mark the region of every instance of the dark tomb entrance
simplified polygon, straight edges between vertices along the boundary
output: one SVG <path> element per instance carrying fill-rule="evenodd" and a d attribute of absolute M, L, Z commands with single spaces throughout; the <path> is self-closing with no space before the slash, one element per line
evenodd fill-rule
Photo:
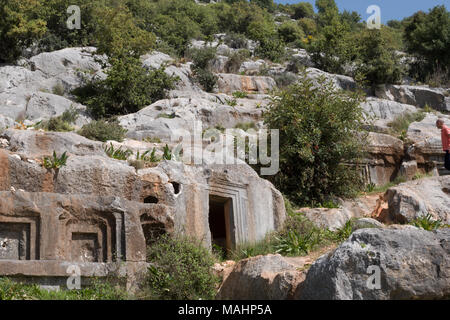
<path fill-rule="evenodd" d="M 232 199 L 228 198 L 221 197 L 213 195 L 210 195 L 209 200 L 209 223 L 211 234 L 211 238 L 213 246 L 220 247 L 224 254 L 231 249 L 230 222 L 230 218 L 232 211 Z"/>

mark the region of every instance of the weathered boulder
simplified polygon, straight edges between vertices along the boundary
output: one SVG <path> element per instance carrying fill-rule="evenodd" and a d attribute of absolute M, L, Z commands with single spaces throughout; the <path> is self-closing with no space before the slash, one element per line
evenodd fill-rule
<path fill-rule="evenodd" d="M 239 71 L 239 73 L 245 73 L 245 75 L 253 76 L 258 74 L 262 68 L 266 66 L 266 62 L 264 60 L 260 59 L 255 61 L 251 60 L 245 61 L 241 64 Z"/>
<path fill-rule="evenodd" d="M 372 228 L 383 228 L 384 226 L 382 223 L 374 219 L 370 218 L 361 218 L 353 221 L 352 226 L 352 230 L 355 231 L 359 229 Z"/>
<path fill-rule="evenodd" d="M 421 216 L 429 214 L 436 220 L 441 219 L 445 224 L 450 224 L 450 176 L 444 176 L 442 177 L 436 177 L 428 178 L 407 182 L 391 188 L 386 193 L 385 198 L 389 206 L 389 213 L 391 220 L 403 223 L 410 221 Z"/>
<path fill-rule="evenodd" d="M 385 229 L 363 229 L 355 231 L 347 240 L 334 251 L 324 255 L 313 264 L 308 271 L 305 282 L 297 288 L 299 298 L 303 300 L 317 299 L 322 300 L 376 300 L 399 299 L 448 299 L 450 295 L 450 229 L 446 228 L 431 232 L 410 226 L 399 230 Z M 379 270 L 379 288 L 376 281 L 377 270 Z"/>
<path fill-rule="evenodd" d="M 48 94 L 43 98 L 46 93 L 56 93 L 69 97 L 70 91 L 82 85 L 88 79 L 96 77 L 100 75 L 104 76 L 101 64 L 95 60 L 95 48 L 89 47 L 84 48 L 69 48 L 51 52 L 42 53 L 26 61 L 29 69 L 19 66 L 8 66 L 0 67 L 0 103 L 0 114 L 14 119 L 21 118 L 26 118 L 29 106 L 30 108 L 30 114 L 33 118 L 43 118 L 53 113 L 57 114 L 60 110 L 65 109 L 71 102 L 62 100 L 63 98 Z M 44 107 L 43 114 L 39 117 L 33 106 L 37 108 Z M 104 57 L 97 57 L 103 60 Z"/>
<path fill-rule="evenodd" d="M 77 111 L 78 115 L 77 119 L 75 123 L 78 127 L 82 127 L 85 124 L 89 123 L 91 119 L 87 114 L 86 107 L 61 96 L 43 92 L 35 92 L 31 96 L 26 109 L 25 118 L 34 122 L 37 122 L 62 115 L 64 112 L 72 108 Z"/>
<path fill-rule="evenodd" d="M 304 280 L 304 274 L 296 269 L 302 266 L 298 264 L 295 265 L 288 261 L 280 255 L 273 255 L 259 256 L 246 259 L 237 262 L 229 275 L 224 280 L 219 290 L 216 298 L 223 300 L 282 300 L 291 299 L 298 284 Z"/>
<path fill-rule="evenodd" d="M 436 110 L 441 111 L 450 111 L 450 105 L 446 99 L 446 90 L 438 88 L 431 88 L 424 86 L 396 85 L 383 85 L 378 88 L 375 93 L 377 97 L 412 105 L 423 108 L 427 105 Z"/>
<path fill-rule="evenodd" d="M 320 228 L 328 229 L 334 231 L 343 227 L 350 219 L 359 218 L 370 216 L 376 205 L 377 197 L 373 195 L 369 195 L 352 200 L 348 200 L 340 202 L 339 208 L 303 208 L 298 210 L 298 212 L 302 213 L 315 225 Z"/>
<path fill-rule="evenodd" d="M 233 74 L 225 74 L 221 73 L 223 74 L 218 74 L 218 91 L 225 93 L 230 94 L 236 91 L 251 93 L 266 93 L 276 87 L 276 83 L 274 79 L 270 77 L 260 76 L 245 76 Z"/>
<path fill-rule="evenodd" d="M 179 98 L 175 99 L 167 99 L 158 101 L 151 105 L 142 109 L 136 113 L 119 117 L 119 124 L 128 130 L 127 136 L 136 139 L 141 139 L 147 137 L 158 137 L 167 141 L 178 129 L 182 129 L 192 132 L 196 121 L 201 121 L 204 130 L 219 125 L 226 128 L 232 128 L 239 123 L 250 122 L 256 122 L 262 120 L 262 109 L 256 107 L 256 103 L 246 103 L 242 106 L 238 105 L 234 107 L 219 103 L 215 103 L 204 99 Z"/>
<path fill-rule="evenodd" d="M 14 126 L 15 122 L 14 120 L 8 117 L 6 117 L 2 115 L 0 115 L 0 130 L 3 129 L 8 128 Z"/>
<path fill-rule="evenodd" d="M 18 153 L 26 155 L 28 158 L 39 157 L 46 155 L 51 155 L 55 151 L 59 154 L 65 151 L 74 155 L 105 155 L 102 144 L 101 142 L 93 141 L 72 132 L 46 132 L 34 130 L 24 130 L 8 129 L 3 132 L 2 137 L 7 139 L 9 142 L 9 150 Z"/>
<path fill-rule="evenodd" d="M 372 129 L 378 132 L 384 133 L 388 133 L 388 123 L 394 120 L 395 118 L 404 114 L 417 112 L 419 110 L 417 108 L 411 105 L 404 104 L 389 100 L 370 97 L 366 99 L 366 101 L 361 104 L 361 106 L 368 116 L 368 121 Z"/>
<path fill-rule="evenodd" d="M 336 89 L 348 90 L 352 90 L 356 89 L 357 85 L 353 78 L 347 76 L 328 73 L 319 69 L 315 68 L 308 68 L 306 69 L 307 73 L 307 76 L 312 79 L 315 80 L 322 76 L 323 78 L 324 76 L 327 81 L 331 81 L 334 85 Z"/>

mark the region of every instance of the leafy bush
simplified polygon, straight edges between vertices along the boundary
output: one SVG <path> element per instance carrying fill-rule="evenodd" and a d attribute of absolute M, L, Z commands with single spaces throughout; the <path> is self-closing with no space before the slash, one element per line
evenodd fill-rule
<path fill-rule="evenodd" d="M 280 139 L 279 153 L 280 161 L 280 171 L 275 175 L 269 178 L 279 189 L 297 204 L 306 204 L 323 203 L 333 196 L 347 196 L 355 192 L 361 182 L 355 166 L 347 163 L 357 164 L 359 159 L 362 155 L 365 137 L 362 133 L 364 113 L 360 106 L 361 94 L 357 92 L 336 91 L 332 83 L 323 77 L 319 78 L 316 85 L 307 77 L 306 73 L 302 73 L 297 83 L 281 91 L 273 98 L 269 109 L 265 114 L 265 124 L 271 129 L 279 129 Z"/>
<path fill-rule="evenodd" d="M 175 88 L 176 78 L 166 74 L 163 67 L 156 69 L 147 70 L 143 68 L 139 59 L 131 57 L 123 57 L 119 59 L 110 59 L 111 67 L 106 71 L 107 77 L 105 80 L 93 81 L 84 86 L 73 91 L 79 102 L 87 106 L 88 111 L 97 119 L 107 117 L 132 113 L 139 111 L 140 109 L 166 97 L 167 91 Z"/>
<path fill-rule="evenodd" d="M 92 121 L 91 123 L 84 125 L 78 133 L 79 134 L 89 139 L 94 140 L 105 142 L 109 140 L 114 140 L 120 142 L 122 142 L 125 137 L 127 130 L 122 127 L 116 122 L 108 122 L 104 120 L 100 120 L 98 121 Z"/>
<path fill-rule="evenodd" d="M 358 37 L 357 67 L 356 72 L 366 81 L 373 86 L 380 84 L 391 83 L 398 83 L 401 79 L 403 72 L 398 55 L 396 53 L 396 46 L 393 35 L 389 28 L 383 27 L 379 30 L 376 29 L 372 30 L 366 29 L 361 32 Z"/>
<path fill-rule="evenodd" d="M 216 48 L 210 47 L 207 47 L 199 49 L 191 49 L 188 54 L 188 57 L 192 59 L 193 63 L 191 68 L 198 83 L 202 86 L 205 91 L 210 92 L 213 90 L 217 83 L 218 78 L 211 70 L 211 61 L 215 58 L 216 52 Z"/>
<path fill-rule="evenodd" d="M 228 34 L 227 34 L 224 39 L 224 43 L 231 48 L 236 49 L 248 49 L 248 41 L 245 35 L 232 32 Z"/>
<path fill-rule="evenodd" d="M 60 116 L 51 118 L 47 121 L 43 121 L 36 124 L 35 127 L 39 129 L 43 129 L 48 131 L 65 132 L 72 131 L 75 129 L 71 125 L 77 120 L 78 114 L 77 110 L 72 107 L 67 110 Z"/>
<path fill-rule="evenodd" d="M 215 287 L 218 283 L 218 278 L 212 273 L 211 268 L 217 259 L 198 241 L 185 237 L 163 235 L 155 243 L 148 248 L 148 262 L 152 263 L 148 270 L 146 282 L 148 286 L 146 291 L 149 296 L 158 299 L 194 300 L 203 299 L 213 299 L 216 292 Z"/>
<path fill-rule="evenodd" d="M 314 16 L 314 10 L 313 5 L 307 2 L 300 2 L 298 3 L 293 5 L 294 11 L 293 15 L 292 16 L 293 19 L 298 20 L 304 18 L 313 18 Z"/>
<path fill-rule="evenodd" d="M 225 69 L 227 73 L 237 73 L 239 70 L 242 64 L 246 59 L 250 58 L 250 52 L 247 50 L 238 50 L 240 51 L 233 52 L 229 57 L 228 61 L 226 62 Z"/>
<path fill-rule="evenodd" d="M 295 22 L 291 21 L 289 21 L 282 24 L 278 27 L 278 32 L 280 39 L 281 39 L 286 43 L 290 43 L 301 40 L 305 37 L 305 35 L 303 31 L 299 25 Z"/>
<path fill-rule="evenodd" d="M 255 51 L 256 55 L 262 58 L 266 58 L 274 62 L 280 62 L 284 56 L 285 52 L 285 45 L 281 40 L 274 36 L 275 37 L 271 37 L 263 38 L 260 42 Z"/>
<path fill-rule="evenodd" d="M 49 158 L 50 157 L 44 157 L 43 160 L 43 166 L 47 169 L 59 169 L 63 166 L 65 166 L 68 158 L 65 151 L 61 156 L 58 157 L 55 150 L 54 152 L 53 150 L 53 156 Z"/>

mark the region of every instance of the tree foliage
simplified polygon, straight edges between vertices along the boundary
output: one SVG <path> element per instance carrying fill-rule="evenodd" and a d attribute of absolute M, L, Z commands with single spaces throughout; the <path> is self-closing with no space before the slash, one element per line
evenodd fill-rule
<path fill-rule="evenodd" d="M 335 91 L 333 84 L 321 77 L 316 84 L 303 73 L 298 82 L 280 92 L 272 101 L 269 111 L 265 113 L 265 124 L 272 129 L 279 129 L 280 135 L 280 170 L 278 174 L 271 178 L 275 185 L 294 202 L 301 204 L 323 203 L 331 196 L 343 196 L 347 195 L 358 186 L 359 178 L 355 167 L 347 164 L 351 163 L 356 164 L 362 153 L 365 138 L 360 134 L 363 123 L 363 112 L 360 106 L 361 98 L 360 94 L 356 92 L 350 93 L 342 91 Z"/>

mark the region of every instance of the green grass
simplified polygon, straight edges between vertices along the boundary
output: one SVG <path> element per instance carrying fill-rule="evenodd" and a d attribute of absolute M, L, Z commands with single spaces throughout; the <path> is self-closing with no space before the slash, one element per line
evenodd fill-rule
<path fill-rule="evenodd" d="M 41 121 L 37 123 L 34 127 L 37 129 L 42 129 L 47 131 L 64 132 L 69 132 L 74 130 L 72 124 L 78 119 L 78 114 L 77 110 L 71 107 L 61 115 L 57 117 L 53 117 L 47 121 Z"/>
<path fill-rule="evenodd" d="M 283 228 L 278 231 L 268 235 L 264 240 L 254 243 L 245 244 L 234 250 L 228 253 L 228 258 L 235 260 L 239 260 L 255 256 L 278 253 L 284 256 L 303 256 L 329 245 L 335 244 L 339 244 L 348 239 L 352 232 L 353 220 L 349 220 L 343 227 L 335 231 L 319 228 L 306 218 L 304 214 L 296 212 L 289 201 L 285 200 L 287 219 Z"/>
<path fill-rule="evenodd" d="M 388 123 L 388 127 L 390 127 L 389 133 L 394 136 L 399 138 L 400 140 L 405 141 L 407 137 L 407 132 L 409 127 L 411 123 L 416 122 L 420 122 L 426 117 L 426 112 L 420 111 L 415 113 L 408 113 L 397 116 L 394 120 Z"/>
<path fill-rule="evenodd" d="M 14 281 L 3 276 L 0 280 L 0 300 L 124 300 L 132 298 L 124 289 L 113 285 L 108 282 L 102 282 L 98 280 L 94 280 L 91 286 L 77 290 L 69 290 L 49 291 L 41 288 L 35 284 L 26 284 Z"/>
<path fill-rule="evenodd" d="M 384 193 L 389 189 L 407 181 L 406 177 L 400 176 L 399 176 L 394 179 L 395 180 L 384 185 L 378 186 L 372 183 L 368 184 L 366 187 L 365 193 L 369 194 Z"/>
<path fill-rule="evenodd" d="M 232 93 L 232 96 L 237 99 L 240 99 L 247 98 L 248 94 L 246 92 L 240 91 L 236 91 Z"/>

